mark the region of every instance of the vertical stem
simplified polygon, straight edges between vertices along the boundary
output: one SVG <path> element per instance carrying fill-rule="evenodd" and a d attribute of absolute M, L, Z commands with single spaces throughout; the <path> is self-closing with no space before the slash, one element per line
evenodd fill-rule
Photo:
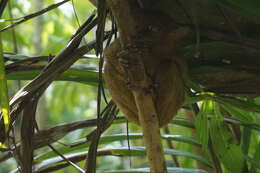
<path fill-rule="evenodd" d="M 250 146 L 251 133 L 251 129 L 247 127 L 244 127 L 242 133 L 242 140 L 241 147 L 243 152 L 245 156 L 248 155 L 249 150 Z M 246 162 L 246 160 L 244 163 L 243 172 L 247 172 L 248 170 L 248 166 Z"/>
<path fill-rule="evenodd" d="M 9 98 L 8 94 L 7 81 L 5 71 L 5 67 L 3 53 L 2 37 L 0 32 L 0 111 L 2 114 L 1 121 L 1 126 L 4 125 L 2 126 L 4 127 L 0 127 L 1 132 L 0 133 L 0 138 L 5 138 L 5 133 L 7 133 L 9 126 L 10 120 L 9 111 L 10 113 L 9 104 Z M 5 139 L 0 139 L 0 148 L 3 147 L 4 147 L 1 142 L 5 141 L 3 140 Z"/>
<path fill-rule="evenodd" d="M 180 167 L 180 164 L 176 156 L 175 155 L 171 155 L 173 161 L 176 167 Z M 173 144 L 171 140 L 167 140 L 166 143 L 167 141 L 168 148 L 173 149 L 174 149 L 174 148 Z M 165 134 L 170 134 L 171 133 L 169 127 L 167 126 L 163 128 Z"/>
<path fill-rule="evenodd" d="M 33 164 L 33 151 L 34 153 L 33 146 L 33 141 L 32 139 L 34 134 L 34 130 L 33 123 L 35 118 L 35 114 L 37 106 L 38 98 L 32 98 L 34 99 L 30 99 L 24 109 L 23 114 L 21 128 L 21 145 L 20 152 L 21 156 L 20 158 L 21 166 L 21 173 L 31 173 L 34 171 L 32 170 Z"/>

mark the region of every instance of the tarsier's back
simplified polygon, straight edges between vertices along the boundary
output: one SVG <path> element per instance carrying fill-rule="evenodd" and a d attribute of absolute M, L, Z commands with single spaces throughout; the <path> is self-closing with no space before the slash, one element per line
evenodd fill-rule
<path fill-rule="evenodd" d="M 163 26 L 157 19 L 154 24 L 150 21 L 151 24 L 147 30 L 147 32 L 141 32 L 143 40 L 137 40 L 137 46 L 145 47 L 145 51 L 147 51 L 149 56 L 144 56 L 142 60 L 144 65 L 145 70 L 151 81 L 151 88 L 160 126 L 167 124 L 173 117 L 184 102 L 185 93 L 183 81 L 183 77 L 186 71 L 186 66 L 184 61 L 176 52 L 176 43 L 180 38 L 174 34 L 174 29 L 172 30 L 168 28 L 160 28 L 163 27 L 172 27 L 168 24 Z M 120 53 L 123 49 L 118 38 L 104 52 L 106 63 L 104 73 L 104 78 L 113 100 L 124 114 L 129 120 L 139 124 L 137 107 L 128 82 L 127 77 L 124 73 L 124 71 L 120 63 Z M 148 22 L 150 15 L 141 17 L 145 18 L 146 17 Z M 153 14 L 152 19 L 157 17 Z"/>

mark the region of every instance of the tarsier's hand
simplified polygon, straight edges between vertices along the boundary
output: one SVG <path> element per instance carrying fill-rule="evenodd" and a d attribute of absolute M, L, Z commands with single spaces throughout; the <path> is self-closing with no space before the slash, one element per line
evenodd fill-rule
<path fill-rule="evenodd" d="M 147 80 L 147 74 L 145 73 L 146 69 L 145 70 L 144 62 L 142 62 L 143 58 L 143 57 L 147 55 L 148 49 L 146 45 L 145 47 L 145 44 L 140 45 L 139 43 L 134 43 L 134 45 L 130 45 L 126 46 L 127 47 L 123 49 L 116 55 L 120 58 L 118 58 L 119 64 L 124 70 L 125 78 L 127 80 L 128 88 L 134 91 L 140 90 L 149 91 L 149 89 L 152 84 L 150 79 L 148 78 Z"/>

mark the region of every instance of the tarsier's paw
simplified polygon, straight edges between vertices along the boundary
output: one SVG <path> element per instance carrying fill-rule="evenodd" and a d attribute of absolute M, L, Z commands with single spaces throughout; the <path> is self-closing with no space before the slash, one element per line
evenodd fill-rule
<path fill-rule="evenodd" d="M 128 88 L 134 89 L 135 88 L 140 88 L 140 85 L 144 79 L 144 75 L 145 76 L 142 71 L 144 71 L 144 66 L 142 60 L 144 49 L 142 48 L 138 48 L 137 46 L 135 46 L 131 45 L 127 46 L 117 54 L 119 66 L 123 69 L 125 76 L 126 81 L 132 86 Z"/>
<path fill-rule="evenodd" d="M 137 91 L 140 90 L 140 87 L 132 82 L 128 81 L 127 80 L 126 86 L 127 84 L 127 88 L 133 91 Z"/>
<path fill-rule="evenodd" d="M 152 94 L 154 99 L 156 98 L 155 95 L 157 94 L 154 94 L 158 91 L 156 91 L 157 85 L 152 83 L 148 86 L 150 87 L 140 87 L 140 86 L 139 84 L 131 83 L 129 80 L 126 84 L 128 89 L 132 91 L 138 91 L 142 90 L 143 91 L 147 94 Z"/>

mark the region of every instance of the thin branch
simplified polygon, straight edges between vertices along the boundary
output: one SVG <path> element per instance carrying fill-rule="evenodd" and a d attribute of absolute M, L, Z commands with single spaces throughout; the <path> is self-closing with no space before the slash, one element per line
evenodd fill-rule
<path fill-rule="evenodd" d="M 175 155 L 171 155 L 173 161 L 176 167 L 180 167 L 180 164 L 177 157 Z M 166 142 L 168 146 L 168 148 L 173 149 L 174 149 L 174 148 L 173 144 L 171 140 L 166 140 Z M 163 129 L 164 133 L 167 134 L 171 134 L 168 126 L 165 126 Z"/>
<path fill-rule="evenodd" d="M 36 149 L 43 147 L 44 147 L 48 144 L 50 144 L 56 142 L 61 139 L 61 138 L 67 134 L 76 130 L 89 127 L 93 127 L 97 126 L 97 119 L 90 119 L 88 120 L 80 121 L 64 124 L 57 125 L 53 127 L 46 129 L 40 131 L 34 135 L 33 140 L 34 141 L 33 148 Z M 246 124 L 240 121 L 228 118 L 224 118 L 225 123 L 233 124 L 238 125 L 252 129 L 258 131 L 260 131 L 260 127 L 258 125 L 254 125 Z M 180 118 L 175 117 L 172 121 L 173 124 L 177 124 L 186 127 L 190 128 L 194 128 L 194 122 L 190 120 L 186 119 Z M 12 157 L 12 155 L 11 151 L 7 151 L 7 153 L 0 156 L 0 163 Z M 89 141 L 88 140 L 84 140 L 84 141 L 77 142 L 67 145 L 70 147 L 76 147 L 85 143 Z M 125 117 L 121 116 L 117 116 L 114 120 L 125 121 Z M 19 148 L 21 144 L 17 143 L 13 142 L 13 146 L 11 149 L 12 151 L 15 147 Z M 18 149 L 15 150 L 18 151 Z M 16 144 L 15 146 L 14 143 Z"/>
<path fill-rule="evenodd" d="M 77 49 L 80 51 L 76 52 L 75 51 L 76 47 L 77 48 L 81 41 L 82 37 L 96 25 L 96 20 L 94 20 L 89 23 L 85 25 L 85 26 L 68 44 L 59 54 L 55 56 L 49 64 L 43 69 L 42 73 L 27 85 L 19 91 L 16 94 L 10 102 L 10 105 L 13 106 L 17 103 L 18 103 L 26 97 L 33 95 L 33 93 L 42 87 L 48 87 L 45 85 L 48 85 L 56 78 L 73 64 L 83 52 L 81 52 L 81 49 Z M 87 46 L 91 51 L 93 45 L 95 45 L 96 44 L 92 42 L 85 46 Z"/>
<path fill-rule="evenodd" d="M 78 26 L 79 28 L 81 26 L 80 23 L 78 15 L 75 7 L 74 0 L 71 1 L 74 15 Z M 87 44 L 87 42 L 85 38 L 83 38 L 84 45 L 85 44 Z"/>
<path fill-rule="evenodd" d="M 52 149 L 51 150 L 59 156 L 64 160 L 70 165 L 77 169 L 79 172 L 84 173 L 84 170 L 79 166 L 73 162 L 69 160 L 64 156 L 50 144 L 47 144 L 48 147 Z M 34 123 L 35 121 L 35 126 L 38 133 L 40 131 L 36 121 L 35 119 Z"/>
<path fill-rule="evenodd" d="M 83 129 L 84 128 L 97 126 L 97 119 L 90 119 L 88 120 L 78 121 L 70 123 L 57 125 L 53 127 L 48 128 L 43 130 L 38 131 L 33 137 L 32 142 L 33 140 L 33 144 L 32 148 L 35 149 L 33 150 L 41 148 L 58 141 L 59 140 L 69 133 L 79 129 Z M 13 145 L 8 153 L 5 154 L 0 156 L 0 163 L 12 157 L 12 150 L 19 151 L 21 146 L 20 147 L 20 143 L 17 143 L 13 142 Z M 73 147 L 74 147 L 82 144 L 86 142 L 85 140 L 83 143 L 76 143 L 68 146 Z M 123 117 L 119 118 L 122 119 Z"/>
<path fill-rule="evenodd" d="M 19 21 L 14 23 L 10 25 L 5 27 L 6 28 L 1 29 L 0 32 L 2 32 L 10 29 L 14 27 L 31 19 L 38 16 L 43 14 L 58 7 L 63 4 L 71 0 L 65 0 L 63 1 L 62 1 L 58 3 L 51 5 L 46 8 L 43 9 L 39 11 L 28 15 L 23 17 L 21 17 Z"/>
<path fill-rule="evenodd" d="M 25 55 L 13 54 L 15 55 L 4 54 L 5 61 L 10 61 L 14 63 L 7 64 L 6 67 L 10 68 L 21 65 L 29 65 L 44 62 L 50 62 L 55 56 L 56 55 L 52 55 L 44 56 L 45 55 L 39 56 L 33 56 L 33 57 Z M 93 54 L 85 54 L 87 55 L 82 55 L 77 58 L 79 59 L 98 59 L 100 58 Z M 17 59 L 12 57 L 15 56 L 28 57 L 25 59 Z M 87 48 L 85 52 L 86 53 L 87 53 L 89 49 Z"/>
<path fill-rule="evenodd" d="M 34 152 L 33 145 L 33 140 L 34 130 L 33 123 L 33 119 L 35 119 L 35 114 L 37 106 L 38 98 L 31 98 L 24 109 L 23 114 L 21 129 L 21 148 L 20 146 L 21 152 L 21 157 L 19 158 L 21 163 L 21 172 L 24 173 L 32 173 L 33 155 L 33 150 Z"/>
<path fill-rule="evenodd" d="M 18 48 L 16 34 L 15 28 L 14 28 L 10 31 L 12 32 L 13 46 L 13 51 L 16 53 L 18 53 Z M 10 18 L 13 18 L 12 9 L 11 1 L 9 1 L 8 5 L 8 9 Z M 11 25 L 13 24 L 13 21 L 10 21 Z"/>
<path fill-rule="evenodd" d="M 46 173 L 53 172 L 66 167 L 71 166 L 67 163 L 61 163 L 63 162 L 59 163 L 55 165 L 45 168 L 38 170 L 35 171 L 35 173 Z M 88 153 L 86 152 L 84 153 L 83 153 L 79 155 L 73 156 L 69 156 L 68 159 L 69 160 L 73 162 L 79 162 L 84 160 L 88 155 Z M 120 156 L 120 155 L 112 153 L 110 149 L 105 150 L 99 151 L 97 153 L 97 156 Z M 41 164 L 40 162 L 39 165 Z M 37 163 L 36 166 L 37 168 Z"/>
<path fill-rule="evenodd" d="M 98 144 L 101 134 L 111 125 L 115 117 L 116 106 L 111 100 L 110 102 L 106 107 L 104 112 L 102 113 L 104 114 L 102 118 L 100 116 L 97 120 L 97 128 L 93 131 L 86 137 L 87 139 L 92 141 L 90 145 L 88 150 L 88 154 L 86 158 L 85 169 L 86 167 L 86 173 L 95 173 L 96 171 L 96 160 Z"/>
<path fill-rule="evenodd" d="M 28 101 L 37 94 L 41 95 L 49 85 L 65 71 L 76 61 L 77 61 L 79 56 L 81 56 L 86 53 L 86 47 L 90 51 L 96 43 L 92 42 L 87 45 L 80 47 L 77 52 L 75 52 L 85 34 L 87 34 L 90 30 L 96 26 L 97 20 L 90 20 L 91 16 L 90 18 L 86 20 L 90 22 L 84 24 L 84 26 L 79 28 L 78 34 L 74 36 L 65 48 L 56 56 L 52 60 L 42 71 L 36 78 L 18 91 L 10 101 L 11 113 L 10 112 L 11 119 L 10 124 L 12 124 L 17 117 L 19 113 L 23 110 L 23 106 L 27 105 Z M 1 123 L 3 120 L 2 116 L 0 116 Z M 38 92 L 41 91 L 41 93 Z"/>
<path fill-rule="evenodd" d="M 129 152 L 129 156 L 130 154 L 129 159 L 129 166 L 131 169 L 132 165 L 132 161 L 131 157 L 132 153 L 131 152 L 131 148 L 129 134 L 129 122 L 127 119 L 126 123 L 126 127 L 127 139 L 127 145 Z"/>

